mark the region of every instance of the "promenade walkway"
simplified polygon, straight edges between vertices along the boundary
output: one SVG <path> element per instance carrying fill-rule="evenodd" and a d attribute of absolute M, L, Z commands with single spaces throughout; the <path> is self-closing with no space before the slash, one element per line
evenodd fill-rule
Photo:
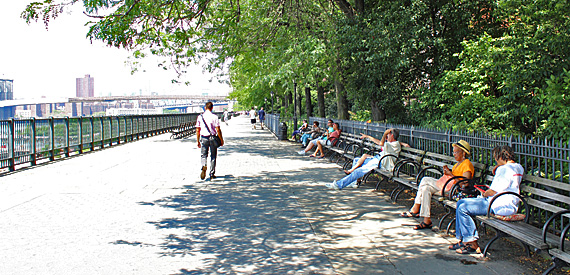
<path fill-rule="evenodd" d="M 383 197 L 364 188 L 335 191 L 324 188 L 324 183 L 340 178 L 342 174 L 337 165 L 296 154 L 300 147 L 289 142 L 278 141 L 266 130 L 251 130 L 247 118 L 234 118 L 223 129 L 226 144 L 220 151 L 216 180 L 199 180 L 199 152 L 194 137 L 181 140 L 170 140 L 168 135 L 162 135 L 5 175 L 0 178 L 0 274 L 421 274 L 531 274 L 521 266 L 501 261 L 486 261 L 474 257 L 458 255 L 447 249 L 448 240 L 431 231 L 415 232 L 410 225 L 416 222 L 397 216 L 405 207 L 387 202 Z"/>

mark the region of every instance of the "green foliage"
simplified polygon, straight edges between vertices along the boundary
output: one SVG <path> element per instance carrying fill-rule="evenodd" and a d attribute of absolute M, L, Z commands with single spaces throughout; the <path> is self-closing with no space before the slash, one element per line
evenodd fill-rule
<path fill-rule="evenodd" d="M 546 137 L 568 140 L 570 140 L 570 120 L 568 119 L 570 116 L 570 72 L 564 69 L 564 74 L 558 77 L 552 76 L 547 81 L 547 87 L 543 90 L 537 90 L 537 96 L 540 102 L 539 113 L 546 118 L 541 124 L 539 129 Z"/>
<path fill-rule="evenodd" d="M 367 121 L 371 120 L 371 112 L 368 110 L 359 110 L 355 112 L 349 111 L 350 116 L 350 120 L 357 121 Z"/>
<path fill-rule="evenodd" d="M 191 2 L 182 0 L 160 1 L 142 0 L 138 1 L 74 0 L 67 2 L 44 0 L 29 4 L 22 16 L 27 22 L 42 20 L 46 25 L 72 5 L 82 3 L 85 13 L 92 17 L 88 38 L 102 41 L 111 46 L 133 50 L 134 60 L 151 55 L 163 57 L 162 67 L 174 69 L 179 75 L 185 73 L 185 67 L 199 60 L 208 60 L 206 71 L 229 71 L 233 91 L 230 96 L 245 106 L 262 106 L 271 101 L 271 92 L 279 100 L 292 92 L 295 82 L 300 94 L 303 87 L 326 87 L 326 117 L 336 118 L 340 101 L 331 89 L 334 83 L 344 87 L 354 119 L 364 119 L 369 112 L 371 120 L 498 133 L 535 134 L 553 138 L 570 139 L 569 123 L 570 43 L 570 2 L 549 0 L 525 1 L 458 0 L 330 1 L 221 1 L 199 0 Z M 280 110 L 283 116 L 293 116 L 292 104 Z"/>

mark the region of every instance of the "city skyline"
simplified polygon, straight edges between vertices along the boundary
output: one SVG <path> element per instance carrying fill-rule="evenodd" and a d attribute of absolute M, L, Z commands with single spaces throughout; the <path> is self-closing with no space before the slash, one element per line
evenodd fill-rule
<path fill-rule="evenodd" d="M 96 79 L 95 96 L 146 94 L 156 93 L 161 94 L 197 94 L 226 95 L 231 90 L 227 84 L 219 84 L 211 75 L 202 73 L 202 68 L 198 65 L 188 68 L 188 72 L 180 82 L 190 81 L 191 85 L 173 84 L 171 80 L 176 78 L 175 72 L 163 70 L 153 58 L 142 61 L 143 66 L 140 71 L 131 76 L 130 67 L 126 66 L 130 53 L 125 50 L 107 47 L 102 42 L 96 41 L 90 42 L 85 36 L 88 28 L 83 25 L 88 20 L 76 6 L 71 14 L 65 13 L 50 22 L 48 31 L 42 22 L 27 24 L 19 16 L 31 0 L 13 1 L 0 4 L 0 36 L 4 37 L 0 52 L 0 78 L 14 80 L 14 98 L 67 97 L 74 97 L 76 92 L 76 79 L 88 74 Z"/>

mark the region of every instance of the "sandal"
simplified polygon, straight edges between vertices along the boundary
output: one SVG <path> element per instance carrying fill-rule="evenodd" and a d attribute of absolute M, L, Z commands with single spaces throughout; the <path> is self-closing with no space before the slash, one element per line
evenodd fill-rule
<path fill-rule="evenodd" d="M 419 212 L 417 213 L 413 213 L 409 211 L 405 212 L 400 214 L 401 217 L 412 218 L 419 218 L 420 216 L 419 217 Z"/>
<path fill-rule="evenodd" d="M 462 248 L 465 247 L 465 244 L 461 242 L 459 242 L 457 243 L 452 245 L 448 247 L 451 250 L 457 250 Z"/>
<path fill-rule="evenodd" d="M 321 156 L 315 157 L 320 159 L 325 157 L 324 156 L 324 155 L 319 155 Z"/>
<path fill-rule="evenodd" d="M 309 155 L 309 157 L 317 157 L 314 155 Z"/>
<path fill-rule="evenodd" d="M 426 222 L 421 222 L 420 224 L 414 227 L 414 230 L 416 230 L 431 229 L 432 227 L 432 223 L 428 224 L 424 223 Z"/>
<path fill-rule="evenodd" d="M 481 254 L 481 250 L 479 246 L 477 249 L 472 248 L 471 246 L 465 245 L 465 246 L 461 248 L 456 250 L 456 253 L 461 254 L 466 254 L 464 255 L 471 254 Z"/>

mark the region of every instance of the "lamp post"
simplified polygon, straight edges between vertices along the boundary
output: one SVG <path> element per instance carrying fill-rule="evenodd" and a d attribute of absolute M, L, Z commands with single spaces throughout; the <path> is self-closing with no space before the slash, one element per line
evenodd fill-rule
<path fill-rule="evenodd" d="M 272 91 L 270 92 L 271 96 L 272 104 L 271 113 L 274 114 L 274 92 Z"/>
<path fill-rule="evenodd" d="M 293 97 L 294 103 L 294 114 L 293 119 L 294 125 L 294 129 L 297 129 L 297 91 L 296 93 L 297 88 L 297 84 L 295 80 L 294 81 L 294 99 Z"/>

